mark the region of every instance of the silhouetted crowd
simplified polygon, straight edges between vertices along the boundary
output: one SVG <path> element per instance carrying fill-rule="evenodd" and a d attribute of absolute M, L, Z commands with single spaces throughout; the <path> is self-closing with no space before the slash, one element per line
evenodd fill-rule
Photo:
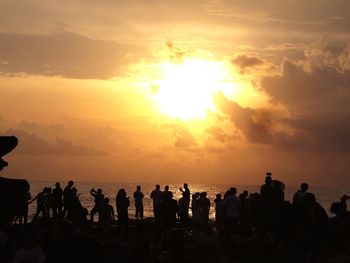
<path fill-rule="evenodd" d="M 172 192 L 167 185 L 162 191 L 160 185 L 156 185 L 150 196 L 153 203 L 153 218 L 144 218 L 143 193 L 140 185 L 132 195 L 135 208 L 135 219 L 129 219 L 130 198 L 124 188 L 118 190 L 115 199 L 115 209 L 101 189 L 91 189 L 90 193 L 94 200 L 94 207 L 89 211 L 81 204 L 77 189 L 71 180 L 63 190 L 58 182 L 54 188 L 46 187 L 33 198 L 27 192 L 26 207 L 16 218 L 12 227 L 0 232 L 0 262 L 141 262 L 270 262 L 304 262 L 317 263 L 350 262 L 350 215 L 346 203 L 349 197 L 345 195 L 331 205 L 330 210 L 333 216 L 329 217 L 323 207 L 318 203 L 315 195 L 309 191 L 309 185 L 303 182 L 291 201 L 285 200 L 284 192 L 285 186 L 282 182 L 273 179 L 268 172 L 259 193 L 242 192 L 238 194 L 235 187 L 228 189 L 224 195 L 217 194 L 213 205 L 205 192 L 191 194 L 188 184 L 184 184 L 180 189 L 182 196 L 179 200 L 175 200 Z M 36 201 L 36 213 L 28 224 L 28 204 Z M 211 205 L 215 206 L 215 221 L 208 220 Z M 97 214 L 98 220 L 94 222 Z"/>

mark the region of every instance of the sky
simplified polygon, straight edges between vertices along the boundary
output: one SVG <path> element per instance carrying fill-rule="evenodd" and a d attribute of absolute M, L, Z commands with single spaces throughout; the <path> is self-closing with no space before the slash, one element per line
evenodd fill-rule
<path fill-rule="evenodd" d="M 306 181 L 311 185 L 350 186 L 350 2 L 346 0 L 263 0 L 132 0 L 128 1 L 110 0 L 34 0 L 22 1 L 0 0 L 0 134 L 18 136 L 19 146 L 4 158 L 10 163 L 0 176 L 33 180 L 64 181 L 71 179 L 78 181 L 187 183 L 209 183 L 239 185 L 262 184 L 266 171 L 271 171 L 274 178 L 294 186 Z"/>

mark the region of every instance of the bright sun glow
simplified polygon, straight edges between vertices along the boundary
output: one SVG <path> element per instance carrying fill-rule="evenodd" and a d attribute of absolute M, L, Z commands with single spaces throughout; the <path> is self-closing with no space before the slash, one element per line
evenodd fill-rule
<path fill-rule="evenodd" d="M 205 118 L 209 111 L 215 111 L 213 97 L 219 90 L 223 90 L 228 85 L 233 86 L 227 81 L 230 79 L 228 70 L 223 62 L 210 61 L 195 59 L 190 59 L 180 63 L 176 64 L 169 62 L 160 65 L 161 74 L 161 78 L 153 82 L 154 93 L 156 101 L 159 107 L 160 111 L 172 117 L 185 120 L 194 119 Z"/>

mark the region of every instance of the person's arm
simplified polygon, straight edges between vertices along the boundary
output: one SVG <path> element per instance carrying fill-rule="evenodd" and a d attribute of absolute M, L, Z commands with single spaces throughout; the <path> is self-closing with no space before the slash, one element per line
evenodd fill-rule
<path fill-rule="evenodd" d="M 94 197 L 98 196 L 97 195 L 96 191 L 93 189 L 91 189 L 90 194 Z"/>
<path fill-rule="evenodd" d="M 36 197 L 29 202 L 27 203 L 30 204 L 36 200 L 37 200 L 40 194 L 40 193 L 36 195 Z"/>

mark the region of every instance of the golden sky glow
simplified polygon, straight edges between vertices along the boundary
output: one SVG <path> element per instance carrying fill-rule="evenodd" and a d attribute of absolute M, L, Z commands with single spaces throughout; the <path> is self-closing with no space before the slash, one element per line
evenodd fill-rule
<path fill-rule="evenodd" d="M 2 172 L 3 176 L 21 177 L 25 174 L 29 179 L 149 182 L 193 182 L 258 184 L 267 170 L 288 184 L 299 184 L 302 179 L 313 184 L 337 184 L 348 185 L 350 146 L 349 142 L 350 60 L 350 4 L 348 0 L 248 1 L 184 1 L 143 0 L 127 1 L 68 0 L 56 1 L 41 0 L 16 2 L 9 0 L 0 0 L 0 133 L 19 136 L 19 147 L 7 157 L 11 166 Z"/>
<path fill-rule="evenodd" d="M 216 111 L 213 98 L 219 90 L 229 89 L 234 90 L 234 84 L 231 84 L 231 77 L 227 69 L 223 63 L 198 59 L 186 59 L 180 63 L 163 63 L 158 66 L 161 72 L 161 79 L 156 79 L 151 83 L 154 95 L 154 99 L 158 106 L 160 111 L 174 118 L 178 118 L 184 120 L 196 119 L 197 118 L 202 119 L 206 117 L 209 111 Z"/>

